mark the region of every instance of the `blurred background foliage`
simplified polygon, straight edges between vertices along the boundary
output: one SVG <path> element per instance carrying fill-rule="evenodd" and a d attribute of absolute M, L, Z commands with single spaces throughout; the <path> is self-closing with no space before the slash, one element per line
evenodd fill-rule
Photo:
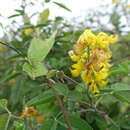
<path fill-rule="evenodd" d="M 25 11 L 28 6 L 36 6 L 32 1 L 30 2 L 23 0 L 20 8 L 15 10 L 15 13 L 8 17 L 8 19 L 13 19 L 12 23 L 9 26 L 5 27 L 0 23 L 1 28 L 3 29 L 4 35 L 1 39 L 1 41 L 6 43 L 10 46 L 15 48 L 22 54 L 20 54 L 9 48 L 0 44 L 0 116 L 0 130 L 8 129 L 11 130 L 67 130 L 66 125 L 58 103 L 51 91 L 47 76 L 39 77 L 33 80 L 24 72 L 22 67 L 25 61 L 24 57 L 26 57 L 31 40 L 35 37 L 43 39 L 49 38 L 52 33 L 57 29 L 57 34 L 55 40 L 55 44 L 45 59 L 44 63 L 50 73 L 48 74 L 56 83 L 54 86 L 64 105 L 68 113 L 68 117 L 71 123 L 73 130 L 130 130 L 130 76 L 130 29 L 130 10 L 127 0 L 113 0 L 113 5 L 104 5 L 97 9 L 91 9 L 86 12 L 86 16 L 82 21 L 78 21 L 76 17 L 69 21 L 63 17 L 57 16 L 53 19 L 49 18 L 50 12 L 49 8 L 44 8 L 44 4 L 43 5 L 43 12 L 39 13 L 32 11 L 32 16 Z M 113 54 L 112 62 L 113 66 L 110 71 L 109 84 L 107 87 L 101 90 L 101 95 L 99 99 L 93 101 L 95 109 L 90 107 L 91 102 L 85 88 L 84 89 L 81 79 L 77 78 L 72 78 L 69 69 L 72 63 L 68 55 L 68 53 L 72 48 L 79 36 L 85 29 L 92 29 L 95 33 L 103 31 L 109 34 L 117 34 L 119 38 L 119 42 L 111 46 Z M 42 115 L 45 119 L 45 121 L 41 123 L 37 123 L 36 119 L 29 119 L 21 120 L 14 116 L 19 116 L 25 106 L 34 106 Z M 66 5 L 50 0 L 45 0 L 42 2 L 46 4 L 54 3 L 54 6 L 58 6 L 66 11 L 72 11 Z M 31 19 L 36 15 L 38 16 L 36 24 L 31 23 Z M 17 22 L 16 17 L 21 17 L 21 23 Z M 3 98 L 4 102 L 4 107 L 3 104 Z M 107 9 L 111 9 L 111 11 Z"/>

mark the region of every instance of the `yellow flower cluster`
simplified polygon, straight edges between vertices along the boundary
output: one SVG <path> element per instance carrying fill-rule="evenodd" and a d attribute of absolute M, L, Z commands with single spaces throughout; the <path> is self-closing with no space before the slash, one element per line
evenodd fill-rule
<path fill-rule="evenodd" d="M 19 117 L 21 119 L 23 119 L 27 117 L 30 118 L 35 118 L 38 123 L 43 123 L 46 119 L 33 107 L 26 107 L 23 111 Z"/>
<path fill-rule="evenodd" d="M 90 30 L 85 30 L 81 36 L 80 36 L 78 41 L 77 42 L 74 46 L 74 49 L 69 52 L 70 57 L 72 60 L 72 61 L 76 62 L 76 63 L 72 65 L 72 67 L 71 72 L 73 77 L 78 77 L 80 74 L 82 79 L 89 87 L 89 90 L 95 95 L 97 95 L 99 92 L 99 87 L 102 87 L 107 85 L 107 81 L 104 80 L 109 76 L 109 70 L 112 65 L 110 64 L 109 64 L 112 54 L 110 50 L 109 46 L 111 43 L 115 43 L 117 40 L 117 36 L 109 35 L 103 32 L 101 32 L 96 35 Z"/>

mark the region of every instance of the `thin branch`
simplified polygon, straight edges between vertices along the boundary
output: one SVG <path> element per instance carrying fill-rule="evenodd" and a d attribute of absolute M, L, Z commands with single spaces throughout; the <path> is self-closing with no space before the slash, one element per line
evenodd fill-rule
<path fill-rule="evenodd" d="M 72 130 L 70 122 L 68 119 L 68 116 L 63 104 L 59 96 L 58 96 L 56 91 L 54 87 L 52 86 L 54 85 L 50 85 L 50 86 L 52 89 L 52 91 L 58 102 L 60 106 L 62 112 L 67 125 L 68 130 Z M 55 84 L 55 82 L 54 81 L 50 79 L 49 81 L 51 84 Z"/>
<path fill-rule="evenodd" d="M 15 48 L 11 46 L 7 43 L 3 42 L 0 41 L 0 45 L 1 44 L 13 50 L 19 54 L 23 57 L 25 58 L 21 51 L 20 51 Z"/>

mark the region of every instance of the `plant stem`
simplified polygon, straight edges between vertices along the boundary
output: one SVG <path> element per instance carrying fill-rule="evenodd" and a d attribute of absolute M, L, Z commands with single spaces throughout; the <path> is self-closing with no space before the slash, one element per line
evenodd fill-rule
<path fill-rule="evenodd" d="M 23 54 L 20 52 L 22 51 L 20 51 L 15 48 L 4 42 L 1 42 L 0 40 L 0 44 L 1 44 L 13 50 L 19 54 L 23 57 L 25 58 Z"/>
<path fill-rule="evenodd" d="M 59 104 L 64 117 L 64 119 L 65 119 L 68 130 L 72 130 L 70 122 L 68 119 L 68 116 L 63 104 L 60 98 L 57 94 L 56 90 L 55 89 L 51 84 L 50 87 L 52 88 L 52 91 L 57 100 Z M 56 84 L 55 83 L 54 81 L 50 79 L 49 82 L 52 84 Z"/>
<path fill-rule="evenodd" d="M 9 114 L 8 118 L 6 123 L 5 130 L 8 130 L 9 123 L 11 118 L 11 115 Z"/>

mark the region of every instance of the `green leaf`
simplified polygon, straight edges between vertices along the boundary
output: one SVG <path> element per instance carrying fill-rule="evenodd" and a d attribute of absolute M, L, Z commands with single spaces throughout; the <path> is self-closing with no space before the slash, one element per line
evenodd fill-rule
<path fill-rule="evenodd" d="M 113 84 L 110 88 L 115 91 L 121 91 L 130 90 L 130 85 L 129 85 L 122 83 L 115 83 L 117 84 Z"/>
<path fill-rule="evenodd" d="M 58 83 L 54 85 L 54 87 L 59 95 L 67 95 L 68 92 L 67 85 L 60 83 Z"/>
<path fill-rule="evenodd" d="M 33 39 L 28 50 L 28 52 L 27 56 L 30 62 L 34 63 L 35 62 L 40 62 L 44 60 L 44 59 L 47 55 L 51 49 L 55 41 L 56 31 L 55 31 L 49 39 L 43 40 L 36 38 Z"/>
<path fill-rule="evenodd" d="M 15 83 L 11 88 L 11 94 L 10 99 L 11 105 L 13 108 L 13 110 L 15 106 L 16 107 L 15 105 L 20 102 L 21 97 L 21 93 L 23 92 L 21 92 L 24 84 L 25 79 L 24 81 L 24 77 L 20 76 L 18 77 L 17 78 Z"/>
<path fill-rule="evenodd" d="M 17 77 L 17 76 L 21 74 L 20 72 L 15 72 L 10 74 L 9 74 L 6 76 L 4 76 L 1 82 L 6 82 L 12 79 Z"/>
<path fill-rule="evenodd" d="M 51 90 L 47 90 L 49 91 L 46 91 L 39 95 L 33 98 L 29 101 L 28 101 L 26 105 L 29 106 L 33 106 L 42 104 L 51 102 L 55 101 L 55 97 L 53 95 Z"/>
<path fill-rule="evenodd" d="M 46 3 L 50 2 L 52 0 L 45 0 Z"/>
<path fill-rule="evenodd" d="M 125 91 L 115 92 L 114 91 L 113 96 L 120 100 L 124 102 L 128 102 L 126 103 L 130 104 L 130 90 L 128 91 L 129 90 Z"/>
<path fill-rule="evenodd" d="M 125 69 L 130 69 L 129 67 L 130 63 L 130 60 L 128 60 L 123 62 L 119 65 L 123 66 Z"/>
<path fill-rule="evenodd" d="M 130 66 L 129 68 L 130 64 L 130 60 L 120 63 L 117 67 L 112 67 L 110 71 L 110 72 L 112 75 L 121 74 L 129 74 L 130 72 Z"/>
<path fill-rule="evenodd" d="M 7 108 L 7 103 L 9 102 L 5 99 L 0 99 L 0 107 L 3 108 Z"/>
<path fill-rule="evenodd" d="M 23 15 L 24 14 L 24 10 L 20 10 L 16 9 L 15 11 Z"/>
<path fill-rule="evenodd" d="M 49 79 L 56 75 L 56 73 L 59 71 L 54 69 L 52 70 L 50 70 L 47 75 L 48 80 Z"/>
<path fill-rule="evenodd" d="M 115 67 L 115 68 L 110 70 L 110 74 L 112 75 L 123 74 L 128 74 L 128 71 L 126 70 L 122 67 Z"/>
<path fill-rule="evenodd" d="M 87 112 L 86 115 L 86 119 L 88 123 L 89 121 L 90 125 L 91 123 L 94 128 L 95 128 L 95 127 L 100 130 L 106 130 L 107 124 L 107 123 L 103 116 L 96 114 L 98 113 L 92 112 Z M 94 123 L 93 124 L 93 122 L 94 122 Z"/>
<path fill-rule="evenodd" d="M 37 77 L 41 76 L 46 75 L 48 71 L 44 65 L 45 64 L 39 63 L 35 63 L 31 65 L 27 63 L 26 62 L 23 66 L 23 70 L 28 73 L 29 76 L 33 78 L 31 79 L 35 79 Z"/>
<path fill-rule="evenodd" d="M 97 124 L 100 130 L 105 130 L 107 126 L 106 122 L 104 118 L 98 115 L 96 115 L 95 120 L 96 120 L 96 124 Z"/>
<path fill-rule="evenodd" d="M 80 92 L 76 90 L 72 90 L 74 91 L 70 91 L 68 95 L 69 98 L 76 101 L 76 102 L 79 101 L 86 101 L 84 102 L 89 101 L 87 94 L 85 93 Z"/>
<path fill-rule="evenodd" d="M 108 127 L 108 130 L 122 130 L 120 128 L 111 123 Z"/>
<path fill-rule="evenodd" d="M 73 12 L 63 4 L 58 2 L 53 2 L 53 3 L 66 10 L 70 12 Z"/>
<path fill-rule="evenodd" d="M 20 14 L 15 14 L 10 16 L 7 18 L 12 18 L 17 17 L 22 15 Z"/>
<path fill-rule="evenodd" d="M 5 130 L 5 127 L 8 119 L 8 115 L 7 114 L 4 114 L 0 115 L 0 130 Z"/>
<path fill-rule="evenodd" d="M 130 126 L 130 112 L 124 112 L 126 113 L 122 113 L 119 117 L 119 121 L 120 127 L 126 130 L 129 130 Z"/>
<path fill-rule="evenodd" d="M 75 115 L 70 114 L 69 117 L 68 117 L 71 123 L 72 127 L 77 128 L 79 130 L 92 130 L 92 127 L 86 122 L 79 117 Z"/>
<path fill-rule="evenodd" d="M 43 113 L 43 114 L 46 118 L 47 116 L 49 120 L 49 117 L 53 117 L 57 116 L 60 112 L 61 110 L 59 105 L 56 101 L 55 103 L 51 101 L 50 102 L 46 102 L 48 103 L 38 105 L 37 108 L 39 112 Z"/>
<path fill-rule="evenodd" d="M 45 9 L 41 14 L 40 12 L 39 19 L 38 23 L 41 24 L 45 23 L 48 19 L 50 11 L 49 13 L 49 9 Z"/>
<path fill-rule="evenodd" d="M 70 120 L 71 126 L 72 128 L 78 130 L 93 130 L 93 129 L 87 122 L 83 120 L 78 116 L 77 115 L 69 114 L 68 116 L 69 122 Z M 65 123 L 65 121 L 63 117 L 59 119 L 61 122 Z"/>
<path fill-rule="evenodd" d="M 50 119 L 46 121 L 45 121 L 40 129 L 41 130 L 56 130 L 57 124 L 58 123 L 54 120 Z"/>
<path fill-rule="evenodd" d="M 101 91 L 106 92 L 104 91 L 109 92 L 113 92 L 111 91 L 115 92 L 122 91 L 130 90 L 130 86 L 126 84 L 122 83 L 116 83 L 114 84 L 113 84 L 109 87 L 104 88 L 100 89 Z"/>

